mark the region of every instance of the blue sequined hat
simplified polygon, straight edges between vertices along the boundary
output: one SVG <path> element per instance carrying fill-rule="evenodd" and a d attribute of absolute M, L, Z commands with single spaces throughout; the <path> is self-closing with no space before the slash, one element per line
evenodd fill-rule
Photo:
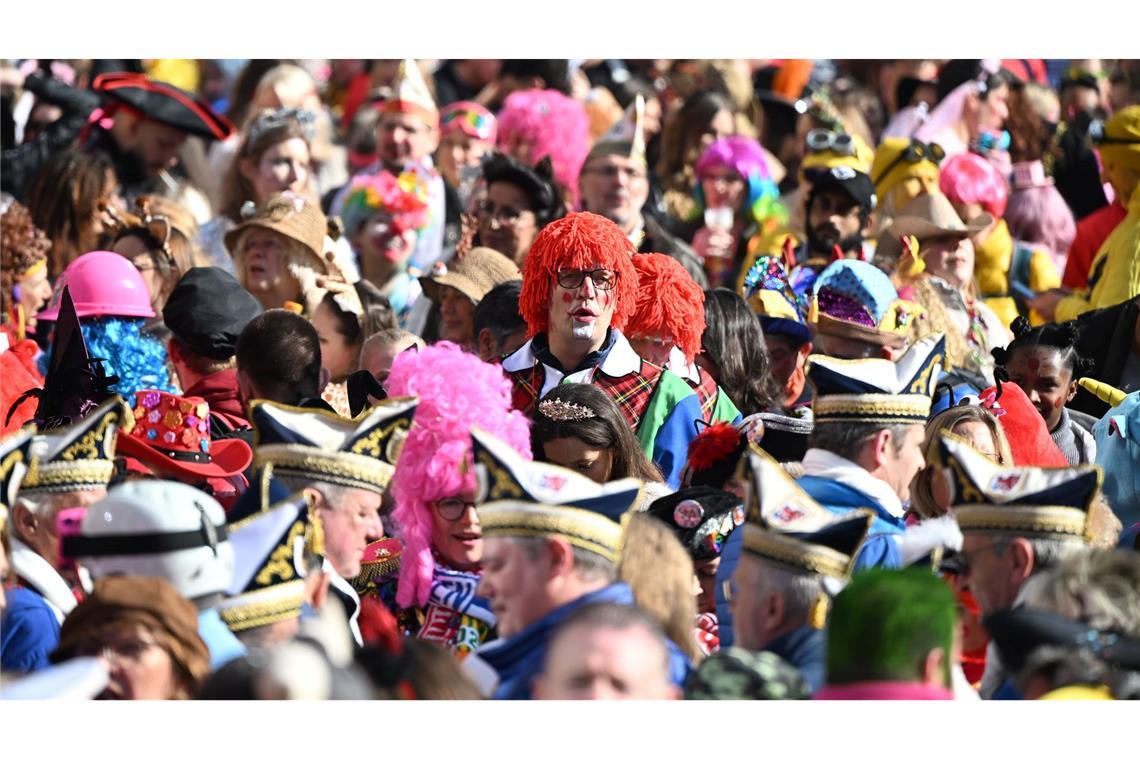
<path fill-rule="evenodd" d="M 922 307 L 900 298 L 895 287 L 884 272 L 868 262 L 844 259 L 831 263 L 821 272 L 812 285 L 812 302 L 808 320 L 814 322 L 818 333 L 896 347 L 904 346 L 914 320 L 924 313 Z"/>

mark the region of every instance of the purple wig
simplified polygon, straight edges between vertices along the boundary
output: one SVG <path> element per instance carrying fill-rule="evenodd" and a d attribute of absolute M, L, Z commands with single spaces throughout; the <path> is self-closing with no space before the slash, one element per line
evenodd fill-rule
<path fill-rule="evenodd" d="M 391 487 L 395 502 L 393 516 L 399 523 L 404 544 L 396 600 L 401 607 L 421 606 L 427 603 L 433 577 L 431 501 L 455 496 L 476 487 L 469 427 L 476 425 L 503 440 L 527 459 L 532 459 L 528 418 L 511 408 L 511 384 L 499 366 L 486 363 L 452 343 L 444 341 L 414 352 L 402 352 L 392 364 L 387 388 L 391 396 L 417 396 L 421 400 L 399 459 Z"/>
<path fill-rule="evenodd" d="M 543 157 L 550 156 L 556 178 L 562 186 L 572 192 L 577 203 L 578 175 L 590 148 L 589 121 L 584 108 L 578 101 L 555 90 L 529 89 L 512 93 L 506 100 L 498 118 L 498 147 L 513 158 L 534 167 Z"/>
<path fill-rule="evenodd" d="M 1067 253 L 1076 233 L 1076 225 L 1072 212 L 1057 189 L 1051 183 L 1017 189 L 1009 195 L 1004 217 L 1014 238 L 1021 241 L 1047 248 L 1053 259 L 1063 271 Z"/>

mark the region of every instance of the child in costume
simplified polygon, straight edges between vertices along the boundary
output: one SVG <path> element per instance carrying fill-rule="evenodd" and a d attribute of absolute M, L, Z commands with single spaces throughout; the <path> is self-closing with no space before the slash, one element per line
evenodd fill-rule
<path fill-rule="evenodd" d="M 403 633 L 435 641 L 460 654 L 470 653 L 494 636 L 495 617 L 487 603 L 474 595 L 479 581 L 483 544 L 475 506 L 476 476 L 472 458 L 471 425 L 476 425 L 510 444 L 522 457 L 531 458 L 528 422 L 523 414 L 511 410 L 510 385 L 500 368 L 485 363 L 451 343 L 441 342 L 417 352 L 402 352 L 393 363 L 387 386 L 391 396 L 417 396 L 420 402 L 399 459 L 391 488 L 396 505 L 392 515 L 404 545 L 398 574 L 375 581 L 379 596 L 395 614 Z"/>
<path fill-rule="evenodd" d="M 695 356 L 701 352 L 701 338 L 705 328 L 704 293 L 678 261 L 662 253 L 635 254 L 633 261 L 639 280 L 637 308 L 626 327 L 630 342 L 636 352 L 645 360 L 666 368 L 684 379 L 696 391 L 701 403 L 703 420 L 708 423 L 719 421 L 732 422 L 740 419 L 740 412 L 709 372 L 695 363 Z"/>

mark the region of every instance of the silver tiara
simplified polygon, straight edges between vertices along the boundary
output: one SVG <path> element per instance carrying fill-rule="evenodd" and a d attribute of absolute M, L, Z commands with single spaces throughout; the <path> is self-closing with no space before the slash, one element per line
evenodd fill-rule
<path fill-rule="evenodd" d="M 247 129 L 247 145 L 252 145 L 266 132 L 283 127 L 290 121 L 296 122 L 301 128 L 307 139 L 311 142 L 315 135 L 316 116 L 308 110 L 296 108 L 284 108 L 265 113 L 254 121 Z"/>
<path fill-rule="evenodd" d="M 595 412 L 584 406 L 560 400 L 546 400 L 539 403 L 538 410 L 543 416 L 556 421 L 576 421 L 595 418 Z"/>

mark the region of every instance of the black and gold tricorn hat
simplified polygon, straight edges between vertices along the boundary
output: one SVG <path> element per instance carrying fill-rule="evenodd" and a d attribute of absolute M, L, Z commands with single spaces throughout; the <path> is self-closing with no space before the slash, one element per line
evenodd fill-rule
<path fill-rule="evenodd" d="M 90 490 L 107 487 L 114 472 L 115 443 L 120 428 L 130 431 L 134 423 L 133 413 L 120 396 L 116 395 L 74 424 L 36 435 L 31 444 L 28 469 L 18 493 L 30 495 Z"/>

